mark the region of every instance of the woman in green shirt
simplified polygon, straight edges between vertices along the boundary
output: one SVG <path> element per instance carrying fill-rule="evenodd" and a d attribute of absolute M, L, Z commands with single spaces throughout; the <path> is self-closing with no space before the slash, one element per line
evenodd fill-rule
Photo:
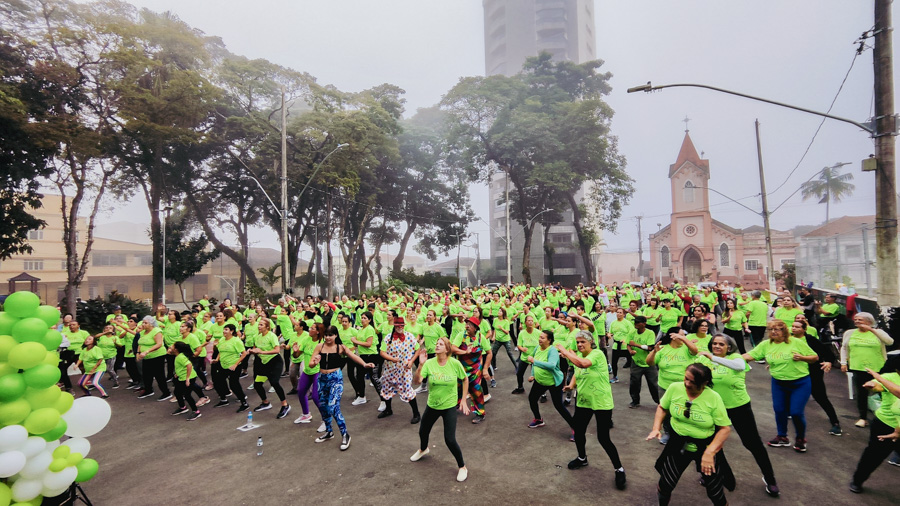
<path fill-rule="evenodd" d="M 193 392 L 197 394 L 198 399 L 204 398 L 203 392 L 196 382 L 197 374 L 192 362 L 194 351 L 186 341 L 175 341 L 169 351 L 174 357 L 174 380 L 173 384 L 178 407 L 171 415 L 176 416 L 191 411 L 191 415 L 186 420 L 191 421 L 195 420 L 201 416 L 199 409 L 191 394 Z"/>
<path fill-rule="evenodd" d="M 516 372 L 517 386 L 512 392 L 512 394 L 520 394 L 524 393 L 524 376 L 529 364 L 526 359 L 538 345 L 540 333 L 540 330 L 535 328 L 535 323 L 534 316 L 530 315 L 525 317 L 525 328 L 519 332 L 517 349 L 519 350 L 520 354 L 518 359 Z"/>
<path fill-rule="evenodd" d="M 89 335 L 85 339 L 82 345 L 82 351 L 76 364 L 76 367 L 82 368 L 85 372 L 80 379 L 78 383 L 83 392 L 83 396 L 92 396 L 87 386 L 89 382 L 100 392 L 101 397 L 105 399 L 109 397 L 106 391 L 100 383 L 104 372 L 106 371 L 106 364 L 104 359 L 102 350 L 96 345 L 95 337 Z"/>
<path fill-rule="evenodd" d="M 882 398 L 881 406 L 875 415 L 870 431 L 869 442 L 861 456 L 849 487 L 852 492 L 861 494 L 863 484 L 891 452 L 900 450 L 900 399 L 900 356 L 895 355 L 885 362 L 880 374 L 873 369 L 867 368 L 866 372 L 874 378 L 866 383 L 866 387 L 877 392 L 881 392 Z"/>
<path fill-rule="evenodd" d="M 738 310 L 734 299 L 727 299 L 725 302 L 725 309 L 722 315 L 724 326 L 724 333 L 734 339 L 741 354 L 746 352 L 744 344 L 744 340 L 743 331 L 748 330 L 748 322 L 746 313 L 742 310 Z"/>
<path fill-rule="evenodd" d="M 248 354 L 243 342 L 237 335 L 237 330 L 234 324 L 229 323 L 222 326 L 222 338 L 215 341 L 216 350 L 218 354 L 212 361 L 212 371 L 214 387 L 221 400 L 213 407 L 223 407 L 229 404 L 227 397 L 230 391 L 240 402 L 237 412 L 240 413 L 250 408 L 240 382 L 240 374 L 239 364 L 244 361 Z"/>
<path fill-rule="evenodd" d="M 803 310 L 799 308 L 790 296 L 786 296 L 781 299 L 782 306 L 775 310 L 774 317 L 784 322 L 789 329 L 794 322 L 797 314 L 803 314 Z"/>
<path fill-rule="evenodd" d="M 498 316 L 494 319 L 492 324 L 493 330 L 491 349 L 493 356 L 493 366 L 496 370 L 496 359 L 497 353 L 501 347 L 504 347 L 509 358 L 515 369 L 516 363 L 512 353 L 512 345 L 510 333 L 511 322 L 508 318 L 508 314 L 506 308 L 500 308 L 498 311 Z M 491 379 L 491 387 L 496 387 L 496 381 Z"/>
<path fill-rule="evenodd" d="M 880 370 L 886 361 L 886 346 L 893 345 L 893 340 L 885 331 L 878 329 L 873 315 L 866 312 L 858 312 L 853 319 L 856 328 L 845 332 L 842 339 L 840 363 L 842 372 L 852 372 L 853 381 L 856 392 L 856 397 L 859 419 L 855 425 L 859 427 L 866 427 L 868 423 L 868 390 L 863 386 L 873 378 L 864 369 Z"/>
<path fill-rule="evenodd" d="M 671 438 L 654 466 L 660 475 L 657 491 L 659 505 L 668 505 L 673 491 L 681 475 L 691 463 L 696 463 L 704 475 L 703 484 L 711 501 L 716 505 L 726 505 L 727 501 L 724 492 L 726 469 L 721 450 L 731 431 L 731 422 L 721 397 L 710 386 L 713 374 L 707 366 L 694 363 L 685 370 L 683 382 L 673 382 L 665 392 L 657 409 L 652 430 L 646 440 L 661 439 L 662 422 L 667 416 L 671 417 Z"/>
<path fill-rule="evenodd" d="M 284 366 L 281 354 L 281 346 L 277 337 L 271 330 L 271 321 L 267 319 L 260 319 L 258 324 L 260 332 L 255 341 L 254 346 L 247 351 L 258 357 L 258 361 L 254 363 L 254 387 L 261 400 L 261 404 L 254 409 L 255 412 L 271 409 L 271 404 L 267 398 L 266 391 L 263 386 L 264 382 L 262 377 L 266 378 L 281 402 L 281 407 L 276 417 L 278 419 L 284 418 L 291 410 L 284 391 L 280 384 L 280 379 Z"/>
<path fill-rule="evenodd" d="M 571 424 L 578 453 L 576 458 L 569 462 L 568 468 L 574 470 L 588 465 L 585 448 L 587 428 L 592 418 L 596 419 L 598 440 L 610 459 L 615 470 L 615 485 L 620 490 L 624 489 L 626 482 L 625 470 L 622 466 L 617 449 L 610 437 L 609 431 L 612 425 L 612 411 L 614 406 L 607 362 L 604 352 L 594 348 L 594 335 L 588 331 L 580 331 L 576 336 L 577 352 L 572 352 L 560 344 L 555 345 L 557 350 L 575 369 L 573 380 L 563 389 L 568 391 L 577 389 L 576 407 Z"/>
<path fill-rule="evenodd" d="M 383 364 L 383 359 L 380 355 L 377 348 L 377 335 L 372 323 L 372 313 L 366 312 L 360 316 L 361 328 L 349 339 L 355 347 L 356 346 L 357 353 L 364 363 L 369 364 L 374 364 L 374 368 L 368 370 L 371 384 L 375 390 L 376 394 L 380 396 L 381 385 L 380 380 L 380 376 Z M 361 374 L 360 383 L 360 396 L 351 404 L 356 405 L 367 403 L 365 392 L 365 377 L 366 369 L 355 365 L 348 364 L 348 368 L 353 367 L 359 370 Z M 430 310 L 428 314 L 434 314 Z"/>
<path fill-rule="evenodd" d="M 162 393 L 157 401 L 165 401 L 172 397 L 168 387 L 164 370 L 166 349 L 163 344 L 163 335 L 154 317 L 148 315 L 143 318 L 141 331 L 138 340 L 138 359 L 142 360 L 142 375 L 144 382 L 144 389 L 139 394 L 138 398 L 145 398 L 154 395 L 153 386 L 154 378 Z"/>
<path fill-rule="evenodd" d="M 539 338 L 539 346 L 527 357 L 527 361 L 531 364 L 534 376 L 529 378 L 529 382 L 533 382 L 529 397 L 529 404 L 534 417 L 528 428 L 537 428 L 545 425 L 539 410 L 538 400 L 549 391 L 553 405 L 571 429 L 573 424 L 573 418 L 565 407 L 562 400 L 562 391 L 564 379 L 564 374 L 560 368 L 560 358 L 559 353 L 553 345 L 556 336 L 550 331 L 543 331 Z"/>
<path fill-rule="evenodd" d="M 669 386 L 682 380 L 686 369 L 693 362 L 698 351 L 696 345 L 683 332 L 679 327 L 672 327 L 660 339 L 649 352 L 646 358 L 646 362 L 650 367 L 657 366 L 659 370 L 658 383 L 660 398 L 664 395 Z M 661 444 L 667 444 L 671 433 L 671 428 L 669 424 L 670 417 L 665 417 L 663 423 L 665 431 L 660 440 Z"/>
<path fill-rule="evenodd" d="M 419 431 L 420 443 L 419 449 L 409 458 L 414 463 L 430 452 L 428 445 L 430 432 L 437 420 L 442 417 L 444 428 L 444 441 L 456 460 L 458 467 L 457 481 L 461 482 L 467 479 L 467 471 L 460 448 L 456 440 L 457 410 L 462 411 L 463 415 L 469 415 L 469 410 L 465 396 L 460 397 L 458 392 L 468 392 L 468 377 L 461 363 L 450 355 L 452 347 L 447 336 L 442 336 L 435 342 L 435 356 L 426 360 L 421 360 L 423 354 L 428 355 L 424 348 L 420 348 L 419 353 L 420 361 L 414 375 L 414 382 L 419 383 L 429 378 L 431 387 L 428 396 L 427 404 L 421 420 Z"/>

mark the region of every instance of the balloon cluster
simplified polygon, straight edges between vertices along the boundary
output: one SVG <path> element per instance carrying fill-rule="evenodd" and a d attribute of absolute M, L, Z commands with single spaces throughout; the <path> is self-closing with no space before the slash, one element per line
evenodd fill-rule
<path fill-rule="evenodd" d="M 31 292 L 17 292 L 8 296 L 0 313 L 0 506 L 15 504 L 40 504 L 43 497 L 54 497 L 66 492 L 73 483 L 90 480 L 98 472 L 98 462 L 86 458 L 91 446 L 86 438 L 102 430 L 109 421 L 111 411 L 107 401 L 96 397 L 85 397 L 77 400 L 69 393 L 61 391 L 57 384 L 61 377 L 58 349 L 63 336 L 53 328 L 61 315 L 55 307 L 40 304 L 39 298 Z M 63 434 L 70 438 L 61 443 Z"/>

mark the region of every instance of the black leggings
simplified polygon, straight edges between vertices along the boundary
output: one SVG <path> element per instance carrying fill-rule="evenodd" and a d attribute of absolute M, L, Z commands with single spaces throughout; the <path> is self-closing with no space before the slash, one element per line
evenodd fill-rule
<path fill-rule="evenodd" d="M 64 386 L 65 390 L 69 391 L 72 389 L 72 385 L 68 371 L 69 367 L 77 361 L 77 358 L 73 350 L 64 349 L 59 353 L 60 357 L 59 367 L 61 374 L 61 380 Z"/>
<path fill-rule="evenodd" d="M 142 362 L 144 387 L 145 392 L 153 392 L 153 380 L 155 379 L 164 397 L 170 395 L 170 391 L 168 387 L 165 372 L 165 355 L 153 358 L 144 358 Z"/>
<path fill-rule="evenodd" d="M 599 442 L 606 452 L 612 462 L 614 469 L 618 469 L 622 467 L 616 447 L 610 438 L 609 431 L 612 425 L 612 410 L 593 410 L 586 408 L 576 406 L 573 418 L 572 426 L 574 431 L 575 441 L 579 458 L 586 458 L 586 431 L 592 417 L 596 418 L 597 426 L 597 437 Z"/>
<path fill-rule="evenodd" d="M 680 451 L 688 440 L 674 433 L 655 466 L 660 475 L 658 483 L 658 503 L 662 506 L 668 505 L 671 499 L 671 495 L 683 473 L 691 463 L 695 463 L 699 471 L 700 461 L 708 443 L 695 440 L 698 447 L 694 452 Z M 727 505 L 727 500 L 724 493 L 724 475 L 731 472 L 726 470 L 727 464 L 724 460 L 723 452 L 719 451 L 714 458 L 714 472 L 709 476 L 703 477 L 708 496 L 714 505 L 718 506 Z"/>
<path fill-rule="evenodd" d="M 379 354 L 364 354 L 359 357 L 366 363 L 372 363 L 376 366 L 372 369 L 363 369 L 363 371 L 369 371 L 370 382 L 380 399 L 381 383 L 380 378 L 383 366 L 384 360 Z M 363 382 L 359 392 L 365 397 L 365 386 L 364 382 L 365 378 L 365 372 L 363 372 L 362 380 Z"/>
<path fill-rule="evenodd" d="M 549 386 L 543 385 L 535 381 L 532 385 L 532 387 L 528 397 L 530 406 L 535 419 L 541 420 L 538 401 L 540 397 L 548 391 L 550 392 L 550 397 L 554 406 L 558 412 L 570 427 L 570 429 L 573 425 L 573 419 L 571 415 L 562 403 L 562 384 L 554 386 Z"/>
<path fill-rule="evenodd" d="M 196 404 L 191 394 L 193 392 L 197 393 L 198 399 L 203 397 L 202 391 L 196 383 L 196 378 L 190 378 L 190 385 L 185 385 L 185 380 L 181 380 L 176 378 L 173 384 L 174 388 L 174 393 L 177 400 L 179 408 L 185 407 L 185 401 L 192 411 L 196 412 L 197 408 Z"/>
<path fill-rule="evenodd" d="M 868 415 L 868 399 L 869 391 L 864 386 L 865 383 L 873 379 L 871 375 L 864 371 L 851 370 L 852 374 L 853 382 L 855 389 L 855 398 L 860 419 L 867 419 Z"/>
<path fill-rule="evenodd" d="M 751 402 L 735 408 L 727 409 L 728 416 L 732 422 L 734 429 L 738 434 L 744 447 L 752 454 L 764 477 L 767 483 L 771 485 L 776 484 L 773 468 L 764 445 L 760 437 L 754 415 L 751 408 Z"/>
<path fill-rule="evenodd" d="M 856 470 L 853 476 L 853 482 L 858 485 L 862 485 L 885 459 L 890 455 L 892 451 L 900 451 L 900 441 L 883 440 L 879 440 L 878 436 L 892 433 L 895 429 L 889 426 L 877 418 L 872 421 L 870 428 L 870 435 L 868 445 L 864 450 L 857 465 Z"/>
<path fill-rule="evenodd" d="M 420 439 L 420 450 L 425 451 L 428 447 L 430 431 L 435 423 L 439 418 L 443 418 L 444 430 L 444 439 L 445 443 L 455 458 L 459 469 L 465 466 L 461 450 L 456 440 L 456 428 L 458 415 L 456 406 L 448 409 L 437 410 L 427 406 L 421 420 L 419 433 Z"/>
<path fill-rule="evenodd" d="M 137 365 L 136 358 L 132 356 L 133 357 L 124 357 L 125 364 L 125 368 L 130 378 L 133 383 L 142 383 L 142 376 L 140 370 Z M 63 377 L 65 382 L 68 378 L 65 374 Z"/>
<path fill-rule="evenodd" d="M 839 420 L 835 410 L 827 395 L 824 379 L 824 371 L 820 370 L 820 363 L 814 363 L 809 365 L 811 382 L 811 394 L 815 401 L 822 407 L 829 419 L 831 425 L 839 425 Z"/>
<path fill-rule="evenodd" d="M 280 379 L 283 368 L 283 362 L 280 355 L 273 355 L 268 363 L 263 363 L 261 359 L 254 364 L 254 376 L 266 376 L 270 384 L 273 388 L 280 401 L 285 401 L 286 397 L 283 389 L 280 384 Z M 267 400 L 266 390 L 263 386 L 263 382 L 254 381 L 254 389 L 265 404 Z"/>
<path fill-rule="evenodd" d="M 197 374 L 199 379 L 204 385 L 208 384 L 208 378 L 206 372 L 206 357 L 197 357 L 195 356 L 190 359 L 194 370 Z"/>
<path fill-rule="evenodd" d="M 733 330 L 725 328 L 723 332 L 734 339 L 738 347 L 739 353 L 742 354 L 746 353 L 745 348 L 744 338 L 742 330 Z"/>
<path fill-rule="evenodd" d="M 621 358 L 625 358 L 626 360 L 625 368 L 631 367 L 632 358 L 630 354 L 627 349 L 612 349 L 612 359 L 611 363 L 612 371 L 612 375 L 617 378 L 618 367 L 618 363 Z"/>
<path fill-rule="evenodd" d="M 240 382 L 240 376 L 241 372 L 239 366 L 233 371 L 229 369 L 222 368 L 219 362 L 212 363 L 212 370 L 213 382 L 215 389 L 221 400 L 226 400 L 230 390 L 232 392 L 241 403 L 246 403 L 246 396 Z"/>
<path fill-rule="evenodd" d="M 351 385 L 355 392 L 356 397 L 365 397 L 365 374 L 367 369 L 353 362 L 348 360 L 347 365 L 347 374 Z"/>
<path fill-rule="evenodd" d="M 521 358 L 526 354 L 522 353 L 517 363 L 516 375 L 517 383 L 517 388 L 524 389 L 524 377 L 528 367 L 530 364 Z"/>

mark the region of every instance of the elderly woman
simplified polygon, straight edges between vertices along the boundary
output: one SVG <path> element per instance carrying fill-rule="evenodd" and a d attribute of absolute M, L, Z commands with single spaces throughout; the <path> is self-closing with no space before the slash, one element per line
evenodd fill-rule
<path fill-rule="evenodd" d="M 393 318 L 393 331 L 389 334 L 384 336 L 380 349 L 380 354 L 384 361 L 383 371 L 381 378 L 381 395 L 386 405 L 385 410 L 378 414 L 377 418 L 384 418 L 393 415 L 391 403 L 393 397 L 398 396 L 404 401 L 409 403 L 412 409 L 413 415 L 410 424 L 417 424 L 421 419 L 416 400 L 416 391 L 411 387 L 413 375 L 412 367 L 419 350 L 419 344 L 416 336 L 406 331 L 404 318 L 398 316 Z M 374 363 L 365 366 L 371 365 L 374 369 Z"/>
<path fill-rule="evenodd" d="M 852 372 L 853 383 L 855 387 L 859 419 L 855 425 L 860 428 L 868 426 L 868 393 L 865 384 L 872 380 L 872 375 L 866 372 L 866 368 L 877 371 L 883 367 L 886 361 L 886 347 L 892 345 L 894 341 L 885 331 L 877 328 L 874 316 L 870 313 L 860 312 L 853 317 L 853 322 L 856 327 L 845 332 L 842 339 L 840 363 L 842 372 Z"/>
<path fill-rule="evenodd" d="M 138 340 L 138 359 L 142 359 L 142 375 L 144 383 L 144 388 L 139 394 L 138 398 L 145 398 L 154 395 L 153 386 L 154 378 L 162 393 L 158 400 L 163 401 L 170 399 L 172 395 L 169 390 L 167 383 L 164 369 L 165 365 L 166 348 L 164 347 L 162 331 L 158 327 L 156 319 L 149 315 L 143 318 Z"/>

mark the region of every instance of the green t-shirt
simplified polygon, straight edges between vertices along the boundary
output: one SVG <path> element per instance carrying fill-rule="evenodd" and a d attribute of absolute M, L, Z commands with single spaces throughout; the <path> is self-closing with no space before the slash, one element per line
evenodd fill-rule
<path fill-rule="evenodd" d="M 877 372 L 883 367 L 886 361 L 882 349 L 882 343 L 876 335 L 872 332 L 861 332 L 858 330 L 854 330 L 849 339 L 848 346 L 848 369 L 856 371 L 863 371 L 867 367 Z"/>
<path fill-rule="evenodd" d="M 493 327 L 494 331 L 495 341 L 503 343 L 511 341 L 511 337 L 509 332 L 510 328 L 511 321 L 508 319 L 501 319 L 498 317 L 493 320 Z"/>
<path fill-rule="evenodd" d="M 148 332 L 141 332 L 138 342 L 140 352 L 145 353 L 156 344 L 155 337 L 156 335 L 161 333 L 161 331 L 158 327 L 154 327 Z M 165 346 L 160 346 L 159 348 L 145 356 L 145 359 L 157 358 L 166 354 L 166 350 Z"/>
<path fill-rule="evenodd" d="M 193 357 L 196 350 L 200 346 L 200 354 L 196 357 L 205 358 L 206 356 L 206 349 L 205 345 L 201 347 L 201 343 L 200 339 L 196 333 L 190 333 L 184 341 L 184 342 L 189 345 L 192 351 L 191 357 Z"/>
<path fill-rule="evenodd" d="M 677 325 L 678 320 L 682 315 L 682 311 L 674 307 L 670 307 L 668 310 L 665 308 L 661 308 L 659 312 L 660 330 L 664 333 L 668 332 L 668 330 Z"/>
<path fill-rule="evenodd" d="M 240 339 L 233 335 L 230 339 L 221 338 L 218 342 L 217 347 L 219 351 L 219 358 L 220 364 L 223 369 L 229 369 L 236 364 L 237 364 L 241 354 L 245 351 L 244 343 Z"/>
<path fill-rule="evenodd" d="M 435 323 L 430 325 L 426 323 L 421 326 L 421 331 L 424 338 L 424 345 L 428 354 L 434 354 L 436 343 L 440 337 L 446 337 L 446 333 L 442 325 Z"/>
<path fill-rule="evenodd" d="M 304 331 L 298 335 L 296 334 L 291 336 L 289 340 L 287 341 L 286 346 L 289 351 L 289 356 L 292 363 L 298 364 L 303 362 L 303 354 L 302 343 L 305 337 L 308 339 L 308 333 Z M 293 347 L 296 343 L 300 349 L 300 356 L 295 357 L 293 353 Z"/>
<path fill-rule="evenodd" d="M 114 358 L 117 354 L 116 341 L 116 337 L 108 335 L 103 335 L 98 339 L 97 346 L 101 350 L 104 359 Z"/>
<path fill-rule="evenodd" d="M 102 349 L 98 346 L 95 346 L 90 349 L 84 348 L 80 354 L 80 358 L 84 364 L 85 372 L 88 373 L 99 363 L 95 371 L 96 372 L 103 372 L 107 370 L 103 355 Z"/>
<path fill-rule="evenodd" d="M 122 332 L 116 339 L 116 345 L 124 347 L 124 357 L 129 358 L 134 358 L 135 356 L 133 349 L 133 341 L 135 336 L 126 332 Z"/>
<path fill-rule="evenodd" d="M 711 388 L 704 388 L 700 395 L 693 400 L 690 409 L 690 418 L 685 417 L 686 404 L 689 400 L 684 382 L 670 384 L 660 402 L 660 406 L 664 409 L 668 410 L 671 416 L 670 421 L 673 430 L 681 436 L 699 439 L 707 439 L 715 433 L 715 428 L 730 426 L 731 422 L 728 416 L 721 396 Z"/>
<path fill-rule="evenodd" d="M 175 358 L 174 366 L 175 370 L 175 376 L 179 381 L 183 381 L 196 378 L 197 374 L 196 370 L 192 368 L 190 376 L 187 378 L 187 365 L 190 364 L 190 359 L 184 354 L 179 353 Z"/>
<path fill-rule="evenodd" d="M 539 339 L 541 331 L 537 328 L 535 328 L 530 332 L 524 329 L 518 334 L 518 345 L 527 349 L 526 356 L 539 344 Z"/>
<path fill-rule="evenodd" d="M 256 337 L 254 345 L 256 347 L 263 351 L 270 351 L 278 348 L 279 344 L 278 338 L 273 331 L 268 331 L 265 335 L 261 334 Z M 278 355 L 276 354 L 261 354 L 257 356 L 263 364 L 266 364 Z"/>
<path fill-rule="evenodd" d="M 594 349 L 589 352 L 587 356 L 582 356 L 591 362 L 590 366 L 586 368 L 575 367 L 574 376 L 578 393 L 575 406 L 596 410 L 612 410 L 614 406 L 606 357 L 600 350 Z"/>
<path fill-rule="evenodd" d="M 775 310 L 774 318 L 784 321 L 787 326 L 789 330 L 793 324 L 795 320 L 796 315 L 803 313 L 803 310 L 799 308 L 793 308 L 789 309 L 781 307 Z"/>
<path fill-rule="evenodd" d="M 546 350 L 542 350 L 540 347 L 536 348 L 530 356 L 534 357 L 533 372 L 534 380 L 541 385 L 548 386 L 555 386 L 561 383 L 563 379 L 562 373 L 559 369 L 559 354 L 555 347 L 549 345 Z M 552 367 L 551 356 L 554 357 L 556 368 Z"/>
<path fill-rule="evenodd" d="M 639 347 L 631 347 L 636 352 L 632 356 L 633 364 L 639 367 L 645 368 L 650 366 L 646 362 L 646 358 L 656 341 L 656 335 L 652 330 L 645 329 L 643 333 L 634 333 L 631 340 L 639 344 L 648 346 L 648 350 L 644 350 Z"/>
<path fill-rule="evenodd" d="M 900 403 L 896 397 L 885 388 L 881 395 L 881 406 L 875 413 L 875 417 L 890 427 L 895 428 L 900 424 L 900 418 L 898 418 L 898 411 L 900 411 Z M 894 372 L 882 375 L 886 380 L 900 385 L 900 374 Z"/>
<path fill-rule="evenodd" d="M 746 389 L 745 378 L 746 372 L 752 368 L 746 363 L 744 370 L 736 371 L 723 365 L 714 362 L 704 356 L 700 356 L 697 360 L 697 362 L 705 365 L 711 369 L 713 377 L 713 388 L 721 397 L 724 404 L 727 409 L 731 409 L 745 405 L 751 401 L 750 397 Z M 736 353 L 724 357 L 727 359 L 732 360 L 741 356 Z"/>
<path fill-rule="evenodd" d="M 744 307 L 748 313 L 749 311 L 748 320 L 748 326 L 766 326 L 769 306 L 765 303 L 758 299 L 749 301 Z"/>
<path fill-rule="evenodd" d="M 618 350 L 622 350 L 626 349 L 626 345 L 631 339 L 635 331 L 634 326 L 629 320 L 625 319 L 620 321 L 618 320 L 613 321 L 610 325 L 609 332 L 612 336 L 613 342 L 613 349 Z"/>
<path fill-rule="evenodd" d="M 796 380 L 809 375 L 809 366 L 806 362 L 793 360 L 793 355 L 795 351 L 801 355 L 808 356 L 817 354 L 808 346 L 805 338 L 791 337 L 789 342 L 776 343 L 769 339 L 764 340 L 748 353 L 755 360 L 765 359 L 769 367 L 772 377 L 778 380 Z"/>
<path fill-rule="evenodd" d="M 88 332 L 82 329 L 73 333 L 67 328 L 60 333 L 66 337 L 69 342 L 69 346 L 68 349 L 78 355 L 81 353 L 83 343 L 85 339 L 89 334 Z"/>
<path fill-rule="evenodd" d="M 377 348 L 378 344 L 377 333 L 372 325 L 368 325 L 363 328 L 359 329 L 355 337 L 359 341 L 367 342 L 371 336 L 372 340 L 372 344 L 370 347 L 358 346 L 357 349 L 359 355 L 371 355 L 378 354 L 378 350 Z"/>
<path fill-rule="evenodd" d="M 175 342 L 181 340 L 180 330 L 181 322 L 177 320 L 174 322 L 167 320 L 159 324 L 162 328 L 165 348 L 169 348 Z"/>
<path fill-rule="evenodd" d="M 428 394 L 427 407 L 438 410 L 454 409 L 458 403 L 458 383 L 467 376 L 461 363 L 455 358 L 448 359 L 444 366 L 440 366 L 436 357 L 424 361 L 421 374 L 423 379 L 428 378 Z"/>
<path fill-rule="evenodd" d="M 710 351 L 709 345 L 711 341 L 713 336 L 708 333 L 701 339 L 697 334 L 692 333 L 685 336 L 695 344 L 699 351 Z"/>
<path fill-rule="evenodd" d="M 840 310 L 840 306 L 836 303 L 832 303 L 830 304 L 826 303 L 821 306 L 821 312 L 822 310 L 821 316 L 828 318 L 836 316 Z"/>
<path fill-rule="evenodd" d="M 221 326 L 214 322 L 209 322 L 212 323 L 207 330 L 210 332 L 210 340 L 218 340 L 223 338 L 224 322 Z"/>
<path fill-rule="evenodd" d="M 695 357 L 690 351 L 688 347 L 682 344 L 678 349 L 668 345 L 662 346 L 660 350 L 655 354 L 655 364 L 659 369 L 658 386 L 664 390 L 674 383 L 683 382 L 686 367 L 695 361 Z"/>
<path fill-rule="evenodd" d="M 743 323 L 747 322 L 747 318 L 746 313 L 738 309 L 733 310 L 730 318 L 725 324 L 725 329 L 736 331 L 740 331 L 743 327 Z"/>
<path fill-rule="evenodd" d="M 316 347 L 319 343 L 319 341 L 314 341 L 308 333 L 304 333 L 300 342 L 301 358 L 304 364 L 303 372 L 308 376 L 312 376 L 320 372 L 320 363 L 312 367 L 309 366 L 312 355 Z"/>

